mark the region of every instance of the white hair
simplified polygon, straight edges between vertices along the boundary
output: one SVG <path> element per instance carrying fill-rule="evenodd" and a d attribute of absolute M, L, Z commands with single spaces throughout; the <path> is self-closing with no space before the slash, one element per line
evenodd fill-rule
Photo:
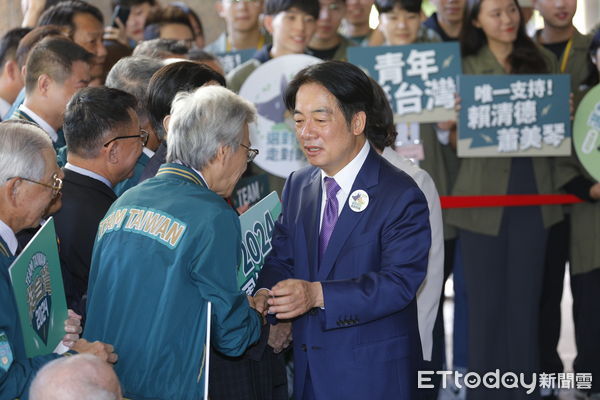
<path fill-rule="evenodd" d="M 48 135 L 38 126 L 30 122 L 18 120 L 9 120 L 0 123 L 0 185 L 4 185 L 7 180 L 14 177 L 20 177 L 35 180 L 40 180 L 43 176 L 46 169 L 45 161 L 42 154 L 43 150 L 52 149 L 52 143 Z"/>
<path fill-rule="evenodd" d="M 256 110 L 253 104 L 222 86 L 203 86 L 192 92 L 181 92 L 177 94 L 172 104 L 171 115 L 167 137 L 167 162 L 179 160 L 185 164 L 200 170 L 210 163 L 215 157 L 220 146 L 230 147 L 234 151 L 236 151 L 243 137 L 243 129 L 246 124 L 256 120 Z"/>
<path fill-rule="evenodd" d="M 117 377 L 111 366 L 94 355 L 88 354 L 79 354 L 71 356 L 60 358 L 49 363 L 39 370 L 30 387 L 30 400 L 120 400 L 121 396 Z"/>

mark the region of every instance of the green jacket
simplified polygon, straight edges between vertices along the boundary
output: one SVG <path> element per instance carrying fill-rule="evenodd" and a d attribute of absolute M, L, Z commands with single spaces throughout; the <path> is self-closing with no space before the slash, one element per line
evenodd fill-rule
<path fill-rule="evenodd" d="M 511 157 L 493 157 L 491 158 L 462 158 L 456 183 L 453 190 L 453 195 L 457 196 L 476 195 L 503 195 L 507 193 L 511 164 Z M 460 228 L 487 235 L 495 235 L 499 233 L 503 210 L 503 207 L 484 207 L 480 208 L 451 209 L 448 213 L 448 222 Z M 505 74 L 504 70 L 486 45 L 477 54 L 463 58 L 463 73 L 468 74 Z M 538 193 L 553 193 L 555 189 L 553 172 L 554 162 L 550 157 L 532 157 Z M 562 216 L 561 206 L 541 206 L 544 225 L 547 228 L 561 220 Z M 557 73 L 558 67 L 556 59 L 552 53 L 540 47 L 539 48 L 550 67 L 550 71 Z"/>
<path fill-rule="evenodd" d="M 163 164 L 155 176 L 128 190 L 114 203 L 100 223 L 95 243 L 89 280 L 87 318 L 84 337 L 90 341 L 99 340 L 113 344 L 120 357 L 115 369 L 123 386 L 125 397 L 135 399 L 202 399 L 204 391 L 207 302 L 212 302 L 211 344 L 218 351 L 229 356 L 239 356 L 260 337 L 261 319 L 249 306 L 237 283 L 236 272 L 240 262 L 241 236 L 239 219 L 229 205 L 214 192 L 208 189 L 200 176 L 193 170 L 178 164 Z"/>
<path fill-rule="evenodd" d="M 582 82 L 587 78 L 590 72 L 588 58 L 588 52 L 592 39 L 591 35 L 584 35 L 575 30 L 572 40 L 572 44 L 569 52 L 567 56 L 566 65 L 564 73 L 570 74 L 571 80 L 571 90 L 574 95 L 574 99 L 575 109 L 585 93 L 581 89 Z M 563 54 L 560 60 L 558 60 L 559 66 L 559 72 L 566 54 Z M 540 45 L 539 38 L 540 31 L 538 31 L 534 38 Z"/>
<path fill-rule="evenodd" d="M 600 268 L 600 246 L 598 246 L 598 238 L 600 238 L 600 200 L 593 203 L 589 202 L 574 204 L 571 207 L 570 240 L 570 265 L 572 274 L 582 274 Z M 579 176 L 583 176 L 593 182 L 597 182 L 592 176 L 587 173 L 574 153 L 571 157 L 564 157 L 557 160 L 557 187 L 561 187 L 573 179 Z"/>

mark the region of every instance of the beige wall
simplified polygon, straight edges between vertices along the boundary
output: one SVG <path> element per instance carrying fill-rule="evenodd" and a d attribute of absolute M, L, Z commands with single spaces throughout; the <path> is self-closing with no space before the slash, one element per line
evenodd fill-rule
<path fill-rule="evenodd" d="M 208 43 L 215 39 L 222 31 L 224 27 L 223 21 L 216 13 L 214 9 L 214 1 L 210 0 L 189 0 L 184 1 L 191 6 L 199 15 L 203 23 L 207 42 Z M 19 26 L 22 18 L 20 7 L 20 0 L 0 0 L 0 33 L 4 33 L 7 30 Z M 110 0 L 89 0 L 89 2 L 97 6 L 104 14 L 106 22 L 110 17 L 111 13 L 110 6 Z M 168 4 L 169 0 L 162 0 L 161 4 Z"/>

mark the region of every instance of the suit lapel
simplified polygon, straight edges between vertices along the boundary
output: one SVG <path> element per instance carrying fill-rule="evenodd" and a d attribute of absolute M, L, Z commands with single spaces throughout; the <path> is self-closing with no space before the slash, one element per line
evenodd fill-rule
<path fill-rule="evenodd" d="M 315 277 L 318 264 L 318 247 L 319 225 L 321 198 L 322 195 L 321 190 L 320 169 L 315 169 L 307 185 L 303 189 L 300 205 L 303 218 L 304 231 L 308 254 L 308 260 L 310 267 L 309 273 L 311 277 Z"/>
<path fill-rule="evenodd" d="M 361 212 L 356 212 L 350 209 L 346 200 L 345 204 L 341 205 L 342 211 L 338 219 L 318 270 L 317 280 L 321 281 L 327 279 L 343 246 L 354 230 L 359 221 L 370 211 L 368 207 Z M 369 196 L 369 203 L 372 207 L 374 197 L 372 188 L 378 183 L 378 179 L 380 163 L 380 158 L 371 147 L 371 149 L 354 182 L 350 195 L 356 190 L 365 190 Z"/>

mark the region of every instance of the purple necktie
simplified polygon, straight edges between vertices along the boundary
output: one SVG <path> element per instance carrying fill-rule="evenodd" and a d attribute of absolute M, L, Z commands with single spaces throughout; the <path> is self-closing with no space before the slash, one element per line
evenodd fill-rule
<path fill-rule="evenodd" d="M 324 177 L 327 197 L 324 211 L 319 239 L 319 260 L 321 260 L 327 247 L 338 218 L 338 203 L 336 195 L 340 188 L 334 178 Z"/>

